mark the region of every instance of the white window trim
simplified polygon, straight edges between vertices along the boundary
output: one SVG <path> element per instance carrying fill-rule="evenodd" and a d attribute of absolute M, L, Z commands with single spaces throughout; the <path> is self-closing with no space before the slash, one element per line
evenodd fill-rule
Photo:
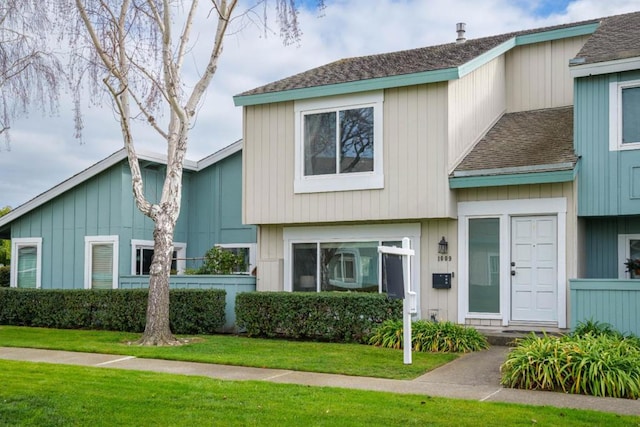
<path fill-rule="evenodd" d="M 17 287 L 18 271 L 18 252 L 19 248 L 27 246 L 36 246 L 37 253 L 36 256 L 36 288 L 41 289 L 42 263 L 42 237 L 31 237 L 29 238 L 15 238 L 11 239 L 11 254 L 12 254 L 10 262 L 10 287 Z"/>
<path fill-rule="evenodd" d="M 636 150 L 640 149 L 640 141 L 631 143 L 622 144 L 622 134 L 623 130 L 622 125 L 622 90 L 627 88 L 640 87 L 640 80 L 629 80 L 631 81 L 613 82 L 609 83 L 609 150 L 613 151 Z"/>
<path fill-rule="evenodd" d="M 118 286 L 119 276 L 118 272 L 119 260 L 119 235 L 99 235 L 97 236 L 85 236 L 85 258 L 84 289 L 91 289 L 91 273 L 92 261 L 91 263 L 92 246 L 95 244 L 112 243 L 114 247 L 113 254 L 113 272 L 112 270 L 113 283 L 112 288 L 117 290 Z"/>
<path fill-rule="evenodd" d="M 626 272 L 626 268 L 624 264 L 629 257 L 630 259 L 630 240 L 640 240 L 640 234 L 619 234 L 618 237 L 618 275 L 619 279 L 630 279 L 630 273 Z"/>
<path fill-rule="evenodd" d="M 294 106 L 295 116 L 295 168 L 294 193 L 307 193 L 341 191 L 372 189 L 379 189 L 384 188 L 383 155 L 383 102 L 384 98 L 383 90 L 346 96 L 335 96 L 316 99 L 296 101 Z M 363 172 L 343 174 L 310 176 L 304 176 L 304 156 L 303 119 L 306 114 L 362 107 L 374 107 L 374 161 L 373 172 Z"/>
<path fill-rule="evenodd" d="M 284 251 L 284 291 L 292 292 L 292 281 L 291 262 L 293 255 L 293 243 L 302 243 L 352 242 L 371 241 L 399 241 L 406 237 L 410 238 L 412 248 L 415 252 L 414 256 L 410 257 L 412 276 L 411 276 L 413 288 L 417 292 L 418 318 L 420 310 L 420 256 L 421 227 L 419 223 L 406 223 L 401 224 L 334 226 L 288 227 L 283 229 Z"/>
<path fill-rule="evenodd" d="M 250 274 L 257 265 L 256 260 L 257 244 L 253 243 L 229 243 L 221 244 L 223 243 L 218 243 L 214 245 L 223 248 L 233 249 L 240 248 L 249 248 L 249 261 L 248 272 L 239 272 L 239 274 Z"/>
<path fill-rule="evenodd" d="M 511 282 L 510 256 L 500 256 L 500 314 L 481 314 L 468 312 L 469 301 L 468 242 L 468 221 L 472 218 L 499 218 L 500 242 L 500 254 L 511 254 L 511 217 L 527 215 L 557 215 L 557 306 L 558 328 L 567 328 L 566 298 L 567 294 L 566 247 L 567 200 L 563 198 L 541 199 L 498 200 L 477 202 L 458 202 L 458 268 L 459 272 L 458 289 L 458 322 L 464 324 L 466 319 L 496 319 L 502 321 L 503 326 L 509 326 L 511 314 L 511 286 L 502 285 Z"/>
<path fill-rule="evenodd" d="M 154 241 L 150 240 L 145 240 L 131 239 L 131 275 L 136 275 L 136 248 L 154 249 Z M 187 244 L 182 242 L 173 242 L 174 249 L 177 253 L 177 257 L 178 259 L 176 264 L 177 268 L 177 274 L 184 274 L 186 267 L 186 252 Z"/>

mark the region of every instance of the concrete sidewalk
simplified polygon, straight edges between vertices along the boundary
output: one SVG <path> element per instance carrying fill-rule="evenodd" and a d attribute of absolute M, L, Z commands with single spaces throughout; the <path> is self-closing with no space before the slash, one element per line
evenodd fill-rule
<path fill-rule="evenodd" d="M 20 348 L 0 347 L 0 359 L 75 365 L 158 372 L 185 375 L 196 375 L 225 380 L 251 380 L 317 386 L 324 386 L 412 394 L 416 394 L 483 401 L 517 403 L 533 405 L 586 409 L 630 415 L 640 415 L 640 400 L 605 398 L 549 392 L 520 390 L 503 388 L 499 383 L 500 377 L 499 368 L 510 348 L 495 345 L 488 350 L 464 355 L 452 362 L 413 380 L 396 380 L 273 369 L 267 369 L 200 363 L 137 358 L 132 356 L 125 356 Z"/>

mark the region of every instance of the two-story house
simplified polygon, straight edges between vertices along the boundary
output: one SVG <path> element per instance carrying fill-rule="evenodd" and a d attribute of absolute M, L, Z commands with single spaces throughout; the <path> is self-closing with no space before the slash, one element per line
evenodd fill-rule
<path fill-rule="evenodd" d="M 613 197 L 621 184 L 637 193 L 640 169 L 629 169 L 621 179 L 603 184 L 589 174 L 575 181 L 591 130 L 575 128 L 592 117 L 573 117 L 574 90 L 582 91 L 592 78 L 578 78 L 575 86 L 571 72 L 590 63 L 570 68 L 569 63 L 597 37 L 609 37 L 609 30 L 623 20 L 640 24 L 640 13 L 468 40 L 460 30 L 455 43 L 377 55 L 343 59 L 243 93 L 234 98 L 244 113 L 243 222 L 258 225 L 257 290 L 292 291 L 322 291 L 329 290 L 386 292 L 378 245 L 396 245 L 407 236 L 415 253 L 412 262 L 412 282 L 418 294 L 418 316 L 488 327 L 527 328 L 565 328 L 569 326 L 569 278 L 576 278 L 588 262 L 578 261 L 584 255 L 584 237 L 607 225 L 614 230 L 619 220 L 578 221 L 578 215 L 623 215 L 634 200 L 621 201 L 613 212 L 610 199 L 591 209 L 582 182 L 595 180 L 593 186 Z M 592 162 L 600 162 L 603 169 L 592 172 L 616 174 L 603 168 L 616 166 L 637 140 L 619 143 L 606 159 L 594 151 Z M 613 79 L 623 81 L 616 93 L 633 95 L 639 76 L 632 72 Z M 595 78 L 608 100 L 612 77 Z M 586 131 L 585 142 L 573 147 L 574 134 L 581 135 Z"/>

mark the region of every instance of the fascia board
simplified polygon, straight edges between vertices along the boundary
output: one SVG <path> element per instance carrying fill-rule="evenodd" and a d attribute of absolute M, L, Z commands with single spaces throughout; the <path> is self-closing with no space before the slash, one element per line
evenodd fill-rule
<path fill-rule="evenodd" d="M 452 189 L 502 186 L 534 184 L 550 183 L 569 182 L 575 180 L 576 169 L 571 170 L 533 173 L 486 176 L 460 177 L 449 177 L 449 187 Z"/>
<path fill-rule="evenodd" d="M 636 70 L 640 69 L 640 56 L 636 57 L 622 59 L 595 63 L 570 66 L 570 73 L 573 78 L 584 77 L 622 72 Z"/>

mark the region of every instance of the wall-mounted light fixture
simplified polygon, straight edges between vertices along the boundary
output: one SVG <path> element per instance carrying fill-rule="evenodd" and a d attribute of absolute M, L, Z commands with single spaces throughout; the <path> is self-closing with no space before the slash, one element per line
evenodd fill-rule
<path fill-rule="evenodd" d="M 446 241 L 444 236 L 443 236 L 438 245 L 438 253 L 443 255 L 448 253 L 448 242 Z"/>

